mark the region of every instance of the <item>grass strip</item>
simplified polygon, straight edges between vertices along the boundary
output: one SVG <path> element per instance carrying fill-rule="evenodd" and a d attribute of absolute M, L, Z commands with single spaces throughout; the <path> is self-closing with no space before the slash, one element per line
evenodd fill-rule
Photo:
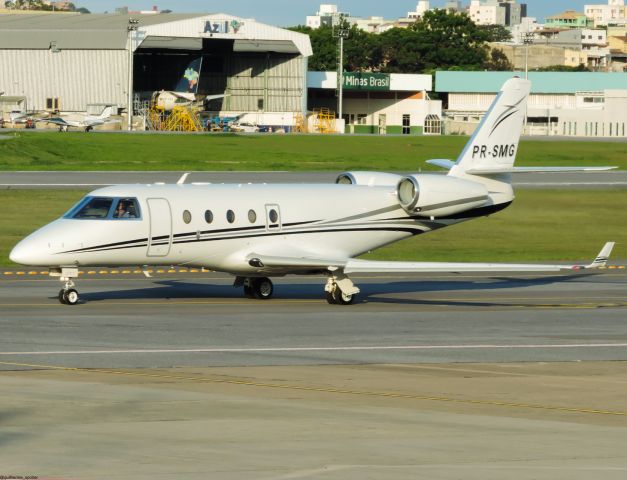
<path fill-rule="evenodd" d="M 466 136 L 381 136 L 317 135 L 155 134 L 106 133 L 88 134 L 80 132 L 15 132 L 10 139 L 0 141 L 0 171 L 27 170 L 78 170 L 82 171 L 105 170 L 262 171 L 288 170 L 293 171 L 320 171 L 365 170 L 413 172 L 437 169 L 425 163 L 426 159 L 439 158 L 456 159 L 467 140 Z M 614 166 L 627 170 L 627 142 L 548 141 L 524 140 L 520 143 L 517 166 L 567 166 L 571 165 Z"/>

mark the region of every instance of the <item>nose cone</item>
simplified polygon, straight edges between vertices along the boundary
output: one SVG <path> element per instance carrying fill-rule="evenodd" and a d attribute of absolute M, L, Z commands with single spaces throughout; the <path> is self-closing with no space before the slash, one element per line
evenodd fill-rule
<path fill-rule="evenodd" d="M 11 251 L 9 257 L 12 262 L 23 265 L 34 265 L 35 258 L 37 253 L 34 247 L 33 242 L 26 238 L 18 243 Z"/>

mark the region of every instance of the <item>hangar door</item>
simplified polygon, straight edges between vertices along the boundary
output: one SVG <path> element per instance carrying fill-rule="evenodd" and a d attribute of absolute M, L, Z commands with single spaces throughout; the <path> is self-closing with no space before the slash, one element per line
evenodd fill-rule
<path fill-rule="evenodd" d="M 169 252 L 171 246 L 172 236 L 172 219 L 171 210 L 168 200 L 161 198 L 152 198 L 147 200 L 150 218 L 150 231 L 148 241 L 148 247 L 147 256 L 154 257 L 166 256 Z"/>

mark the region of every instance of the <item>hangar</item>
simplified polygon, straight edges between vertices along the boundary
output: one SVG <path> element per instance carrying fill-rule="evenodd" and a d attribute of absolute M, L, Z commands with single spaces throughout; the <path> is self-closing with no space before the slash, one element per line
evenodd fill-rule
<path fill-rule="evenodd" d="M 197 78 L 197 93 L 199 97 L 224 94 L 223 98 L 212 101 L 211 109 L 222 115 L 251 114 L 250 121 L 260 124 L 293 124 L 295 116 L 305 112 L 307 99 L 307 59 L 312 53 L 309 36 L 242 18 L 224 14 L 154 14 L 148 15 L 49 13 L 0 15 L 0 93 L 0 109 L 6 111 L 18 107 L 26 111 L 75 112 L 99 113 L 107 104 L 116 107 L 123 116 L 133 107 L 137 116 L 142 114 L 141 105 L 154 91 L 175 89 L 190 63 L 201 58 L 202 67 Z M 2 97 L 10 99 L 10 104 L 2 105 Z"/>

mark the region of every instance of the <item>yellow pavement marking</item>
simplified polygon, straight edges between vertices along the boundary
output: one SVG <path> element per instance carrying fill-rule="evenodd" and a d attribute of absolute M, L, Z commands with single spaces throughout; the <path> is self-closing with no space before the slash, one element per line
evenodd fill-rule
<path fill-rule="evenodd" d="M 97 373 L 120 376 L 174 380 L 185 382 L 215 384 L 222 384 L 263 388 L 358 396 L 380 397 L 387 398 L 439 402 L 487 406 L 493 406 L 520 409 L 529 409 L 584 414 L 627 417 L 627 412 L 591 408 L 536 404 L 520 402 L 511 402 L 483 399 L 458 398 L 454 397 L 414 394 L 394 392 L 344 389 L 329 387 L 321 387 L 250 381 L 224 378 L 202 378 L 177 375 L 156 374 L 104 369 L 96 369 L 10 362 L 0 362 L 0 365 L 25 367 L 41 369 L 56 370 L 85 373 Z"/>

